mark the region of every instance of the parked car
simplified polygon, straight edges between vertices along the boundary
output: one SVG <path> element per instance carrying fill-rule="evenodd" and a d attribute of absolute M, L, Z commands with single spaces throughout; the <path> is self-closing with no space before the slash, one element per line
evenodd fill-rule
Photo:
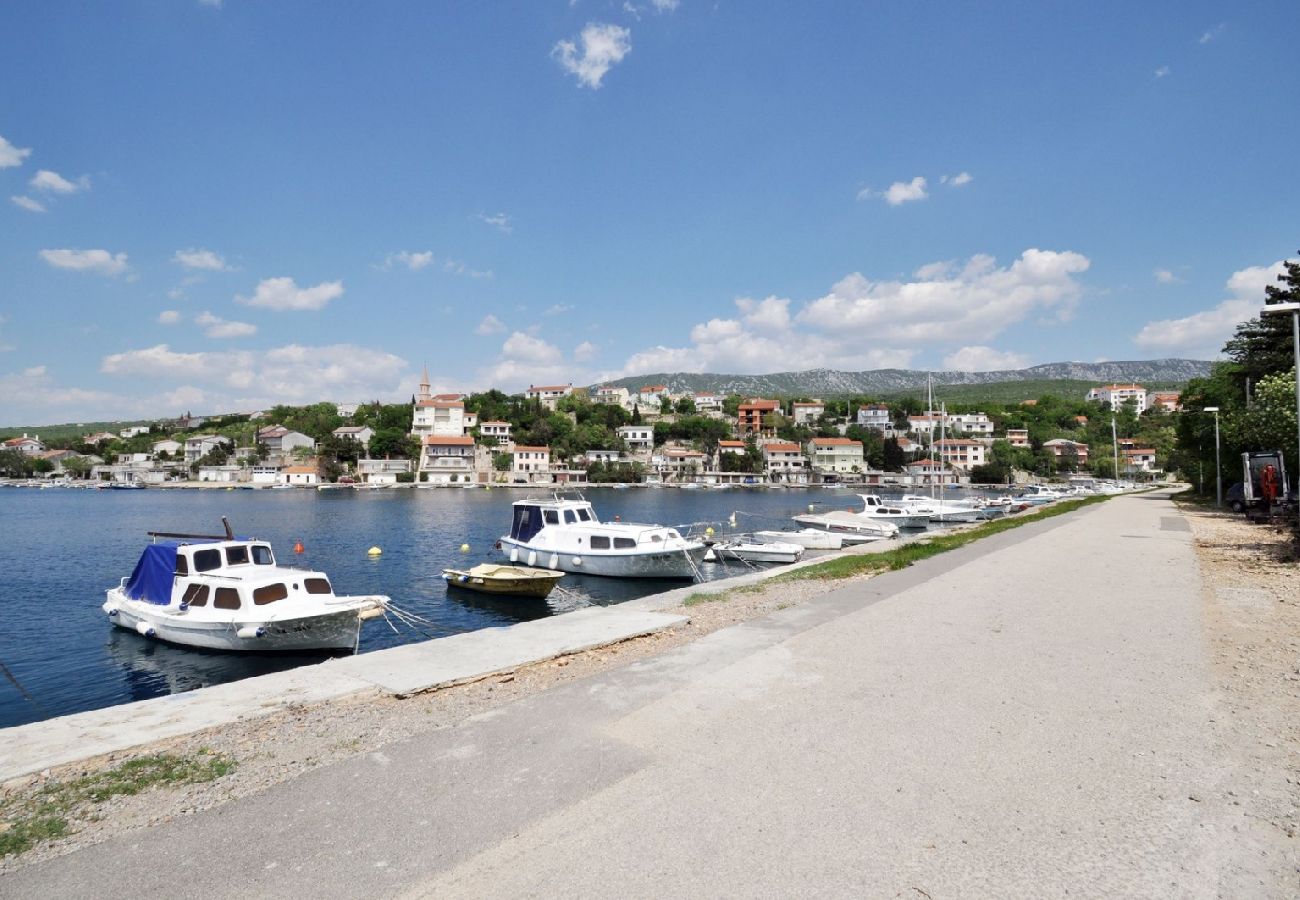
<path fill-rule="evenodd" d="M 1244 485 L 1240 481 L 1231 485 L 1228 489 L 1225 495 L 1225 502 L 1232 511 L 1238 513 L 1244 512 L 1246 505 L 1244 494 Z"/>

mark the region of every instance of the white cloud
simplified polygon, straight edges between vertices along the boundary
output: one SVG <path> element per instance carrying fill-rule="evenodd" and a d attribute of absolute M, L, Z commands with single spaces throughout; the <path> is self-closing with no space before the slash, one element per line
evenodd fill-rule
<path fill-rule="evenodd" d="M 82 176 L 75 183 L 64 178 L 57 173 L 49 170 L 39 170 L 29 183 L 34 190 L 62 194 L 71 194 L 90 189 L 90 182 L 88 176 Z"/>
<path fill-rule="evenodd" d="M 1226 23 L 1220 23 L 1214 27 L 1205 31 L 1198 40 L 1199 44 L 1204 45 L 1209 43 L 1219 36 L 1225 28 Z"/>
<path fill-rule="evenodd" d="M 973 177 L 967 171 L 963 171 L 955 176 L 942 175 L 940 179 L 941 184 L 946 184 L 953 187 L 958 187 L 963 186 L 973 181 Z"/>
<path fill-rule="evenodd" d="M 1021 354 L 1000 351 L 986 346 L 965 346 L 943 358 L 943 366 L 950 370 L 977 372 L 1022 369 L 1028 365 L 1027 357 Z"/>
<path fill-rule="evenodd" d="M 916 176 L 909 182 L 896 182 L 883 192 L 883 197 L 890 206 L 897 206 L 907 202 L 925 199 L 929 196 L 926 190 L 927 181 L 924 177 Z"/>
<path fill-rule="evenodd" d="M 199 248 L 192 248 L 184 250 L 176 250 L 172 260 L 187 269 L 213 271 L 230 271 L 231 268 L 220 254 L 210 250 Z"/>
<path fill-rule="evenodd" d="M 0 135 L 0 169 L 19 166 L 33 151 L 29 148 L 18 148 Z"/>
<path fill-rule="evenodd" d="M 391 253 L 386 256 L 382 268 L 390 269 L 397 265 L 405 266 L 411 271 L 418 271 L 434 263 L 434 255 L 432 251 L 413 252 L 404 250 L 396 253 Z"/>
<path fill-rule="evenodd" d="M 501 333 L 507 330 L 503 322 L 493 314 L 487 314 L 474 330 L 477 335 L 488 335 Z"/>
<path fill-rule="evenodd" d="M 503 387 L 510 389 L 529 384 L 540 384 L 569 383 L 582 380 L 588 374 L 565 361 L 563 352 L 557 347 L 539 338 L 516 330 L 503 343 L 500 354 L 495 364 L 480 371 L 479 380 L 486 385 Z"/>
<path fill-rule="evenodd" d="M 573 358 L 578 362 L 588 362 L 594 359 L 598 353 L 598 349 L 595 344 L 589 341 L 584 341 L 575 348 L 573 354 Z"/>
<path fill-rule="evenodd" d="M 92 272 L 112 276 L 119 275 L 127 270 L 127 255 L 123 253 L 112 254 L 104 249 L 80 250 L 62 248 L 64 249 L 42 249 L 39 255 L 49 264 L 58 268 Z"/>
<path fill-rule="evenodd" d="M 1165 284 L 1170 284 L 1177 283 L 1181 280 L 1170 270 L 1161 268 L 1156 268 L 1153 274 L 1158 283 Z"/>
<path fill-rule="evenodd" d="M 554 316 L 563 314 L 572 311 L 574 307 L 572 305 L 558 304 L 554 304 L 546 310 L 544 314 L 548 316 Z"/>
<path fill-rule="evenodd" d="M 676 10 L 680 4 L 680 0 L 651 0 L 651 4 L 657 13 L 671 12 Z"/>
<path fill-rule="evenodd" d="M 166 325 L 178 324 L 181 320 L 181 312 L 174 310 L 164 310 L 159 313 L 157 319 L 158 323 Z"/>
<path fill-rule="evenodd" d="M 1154 74 L 1157 79 L 1166 77 L 1170 73 L 1171 69 L 1168 65 L 1163 65 L 1155 70 Z"/>
<path fill-rule="evenodd" d="M 599 89 L 604 76 L 631 51 L 630 30 L 617 25 L 590 23 L 583 28 L 578 39 L 581 43 L 581 54 L 574 40 L 561 40 L 552 48 L 551 55 L 568 72 L 576 76 L 581 86 Z"/>
<path fill-rule="evenodd" d="M 10 198 L 12 202 L 22 208 L 32 212 L 41 213 L 47 211 L 41 203 L 34 199 L 27 196 L 21 196 L 15 195 Z"/>
<path fill-rule="evenodd" d="M 471 278 L 494 278 L 494 273 L 490 270 L 476 270 L 468 267 L 462 262 L 452 259 L 445 259 L 443 265 L 443 271 L 453 274 L 465 275 Z"/>
<path fill-rule="evenodd" d="M 1275 284 L 1277 276 L 1284 271 L 1283 261 L 1267 266 L 1250 267 L 1233 273 L 1225 283 L 1230 296 L 1212 308 L 1184 317 L 1147 322 L 1133 339 L 1135 344 L 1145 349 L 1200 358 L 1217 357 L 1221 352 L 1223 344 L 1231 337 L 1237 325 L 1258 315 L 1265 302 L 1264 287 Z"/>
<path fill-rule="evenodd" d="M 605 378 L 669 370 L 755 373 L 823 367 L 853 370 L 909 366 L 923 345 L 961 347 L 952 356 L 971 365 L 992 364 L 995 352 L 978 343 L 992 339 L 1010 326 L 1034 316 L 1067 317 L 1083 292 L 1075 277 L 1088 269 L 1089 259 L 1077 253 L 1029 249 L 1009 266 L 999 267 L 993 257 L 978 255 L 963 263 L 948 261 L 921 266 L 912 281 L 873 282 L 856 272 L 840 280 L 826 296 L 804 303 L 796 313 L 790 298 L 736 299 L 736 318 L 715 317 L 692 327 L 689 347 L 656 346 L 633 355 L 619 372 L 606 373 Z M 1019 360 L 1006 353 L 998 363 Z"/>
<path fill-rule="evenodd" d="M 280 311 L 314 311 L 322 309 L 331 301 L 343 295 L 344 289 L 341 281 L 325 282 L 309 288 L 299 288 L 291 277 L 277 277 L 262 280 L 257 286 L 254 296 L 250 298 L 238 296 L 234 300 L 244 305 L 267 308 Z"/>
<path fill-rule="evenodd" d="M 494 215 L 488 215 L 480 212 L 477 217 L 481 222 L 491 225 L 504 233 L 508 234 L 512 232 L 512 228 L 511 217 L 503 211 Z"/>
<path fill-rule="evenodd" d="M 226 338 L 250 336 L 257 332 L 257 327 L 249 323 L 224 320 L 206 311 L 195 318 L 196 323 L 205 329 L 205 334 L 212 338 Z"/>

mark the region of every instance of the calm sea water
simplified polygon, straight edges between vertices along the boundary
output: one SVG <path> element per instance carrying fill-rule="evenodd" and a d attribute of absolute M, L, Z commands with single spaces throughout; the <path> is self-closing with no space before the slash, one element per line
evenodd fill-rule
<path fill-rule="evenodd" d="M 501 560 L 491 546 L 509 526 L 511 502 L 526 495 L 514 490 L 265 491 L 187 490 L 110 491 L 0 488 L 0 594 L 6 606 L 5 627 L 0 630 L 0 728 L 182 691 L 318 661 L 322 656 L 229 654 L 174 647 L 111 626 L 100 608 L 106 589 L 131 572 L 150 531 L 220 533 L 220 516 L 227 516 L 238 534 L 270 539 L 280 562 L 310 566 L 327 572 L 339 594 L 381 593 L 434 624 L 421 633 L 402 626 L 395 633 L 382 619 L 369 621 L 363 629 L 360 652 L 552 615 L 584 606 L 616 603 L 681 585 L 677 582 L 619 580 L 569 574 L 548 601 L 515 601 L 447 591 L 441 569 Z M 595 489 L 585 492 L 603 518 L 676 525 L 711 523 L 722 534 L 728 517 L 737 510 L 739 530 L 787 527 L 790 516 L 809 509 L 862 508 L 853 493 L 818 489 L 778 491 L 747 490 Z M 748 572 L 743 564 L 704 565 L 706 579 Z M 368 547 L 382 547 L 382 557 L 367 557 Z M 306 547 L 301 557 L 291 551 L 296 540 Z"/>

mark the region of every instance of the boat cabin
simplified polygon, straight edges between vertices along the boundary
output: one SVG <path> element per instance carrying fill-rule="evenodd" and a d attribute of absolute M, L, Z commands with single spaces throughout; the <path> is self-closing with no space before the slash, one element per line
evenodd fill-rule
<path fill-rule="evenodd" d="M 583 500 L 523 500 L 514 502 L 510 538 L 522 542 L 527 542 L 548 525 L 599 524 L 599 520 L 590 502 Z"/>
<path fill-rule="evenodd" d="M 146 547 L 135 569 L 124 585 L 126 596 L 163 606 L 178 602 L 183 609 L 207 607 L 224 610 L 260 607 L 282 600 L 309 595 L 333 595 L 333 588 L 322 573 L 277 567 L 270 545 L 259 541 L 238 540 L 203 543 L 154 542 Z"/>

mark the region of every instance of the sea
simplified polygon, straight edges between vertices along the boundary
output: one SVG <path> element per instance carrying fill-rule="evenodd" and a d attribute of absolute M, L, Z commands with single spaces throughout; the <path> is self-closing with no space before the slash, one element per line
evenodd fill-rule
<path fill-rule="evenodd" d="M 9 487 L 0 490 L 0 593 L 7 613 L 0 634 L 0 728 L 180 692 L 321 661 L 323 654 L 237 654 L 170 646 L 112 626 L 101 608 L 106 590 L 131 573 L 150 531 L 220 534 L 223 515 L 239 535 L 270 540 L 279 562 L 323 570 L 339 594 L 383 594 L 425 622 L 416 628 L 380 618 L 365 623 L 358 652 L 365 653 L 412 642 L 566 613 L 585 606 L 614 604 L 681 586 L 681 582 L 568 575 L 547 601 L 487 597 L 447 588 L 442 569 L 503 560 L 492 544 L 509 528 L 512 501 L 537 494 L 514 489 L 272 490 L 152 489 L 129 491 Z M 584 492 L 602 519 L 671 525 L 701 536 L 709 526 L 718 534 L 792 527 L 791 516 L 811 510 L 862 509 L 853 492 L 821 488 L 777 490 L 736 488 L 728 490 L 633 489 L 593 488 Z M 710 581 L 752 571 L 750 563 L 704 563 L 702 576 Z"/>

